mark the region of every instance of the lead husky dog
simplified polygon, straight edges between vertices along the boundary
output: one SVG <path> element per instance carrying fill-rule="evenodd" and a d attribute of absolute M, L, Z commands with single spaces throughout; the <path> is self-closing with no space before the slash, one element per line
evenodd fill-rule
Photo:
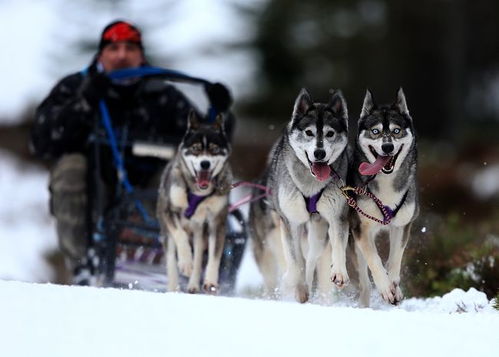
<path fill-rule="evenodd" d="M 206 292 L 215 293 L 218 288 L 218 278 L 220 262 L 224 244 L 226 220 L 228 209 L 228 196 L 232 179 L 231 170 L 227 161 L 231 149 L 224 130 L 222 117 L 218 116 L 214 124 L 201 124 L 194 111 L 190 111 L 188 122 L 188 127 L 174 159 L 166 166 L 161 179 L 157 208 L 157 214 L 166 251 L 168 286 L 169 291 L 179 290 L 179 273 L 189 277 L 187 289 L 190 293 L 199 293 L 204 251 L 208 247 L 208 256 L 203 287 Z"/>
<path fill-rule="evenodd" d="M 256 259 L 268 285 L 277 284 L 273 266 L 279 258 L 286 261 L 286 271 L 284 275 L 284 287 L 295 294 L 296 301 L 307 302 L 312 284 L 317 262 L 326 247 L 328 233 L 332 248 L 332 258 L 331 279 L 339 288 L 350 282 L 346 271 L 345 252 L 348 236 L 348 210 L 344 199 L 334 182 L 336 174 L 345 180 L 348 166 L 347 157 L 348 128 L 346 103 L 340 91 L 333 92 L 327 104 L 313 102 L 307 90 L 302 89 L 295 102 L 291 120 L 285 129 L 283 134 L 271 151 L 265 181 L 271 193 L 268 199 L 269 208 L 263 201 L 253 203 L 250 215 L 250 226 L 252 227 Z M 307 251 L 302 253 L 302 240 L 306 230 L 308 232 Z M 280 230 L 282 247 L 270 236 Z"/>
<path fill-rule="evenodd" d="M 362 305 L 369 306 L 370 284 L 368 273 L 369 266 L 375 285 L 385 301 L 396 304 L 402 300 L 403 295 L 399 285 L 402 256 L 410 234 L 411 225 L 417 216 L 419 211 L 416 179 L 416 140 L 413 122 L 408 110 L 404 93 L 401 87 L 397 94 L 396 102 L 390 105 L 377 106 L 374 102 L 371 92 L 367 89 L 358 125 L 358 133 L 351 172 L 354 186 L 364 186 L 387 206 L 391 220 L 389 224 L 383 225 L 365 217 L 352 210 L 350 223 L 356 245 L 360 292 L 360 301 Z M 386 270 L 375 246 L 375 237 L 383 230 L 389 232 L 390 248 Z M 380 210 L 373 201 L 363 196 L 358 196 L 358 205 L 365 213 L 380 218 Z"/>

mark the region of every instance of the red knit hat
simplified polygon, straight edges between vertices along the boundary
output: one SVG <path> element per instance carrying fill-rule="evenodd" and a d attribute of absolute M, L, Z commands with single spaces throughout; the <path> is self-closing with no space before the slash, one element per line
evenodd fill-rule
<path fill-rule="evenodd" d="M 99 52 L 107 45 L 114 42 L 125 41 L 137 44 L 143 51 L 141 33 L 139 29 L 133 25 L 125 21 L 119 20 L 120 21 L 115 21 L 106 26 L 102 32 L 99 45 Z"/>

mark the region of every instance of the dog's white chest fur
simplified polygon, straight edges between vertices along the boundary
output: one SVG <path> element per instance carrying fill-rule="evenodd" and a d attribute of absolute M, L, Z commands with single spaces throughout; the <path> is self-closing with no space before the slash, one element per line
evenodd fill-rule
<path fill-rule="evenodd" d="M 178 185 L 172 185 L 170 188 L 169 194 L 169 198 L 172 204 L 172 206 L 177 207 L 183 210 L 185 210 L 188 206 L 188 197 L 187 192 L 184 187 L 182 187 Z"/>
<path fill-rule="evenodd" d="M 317 204 L 317 211 L 322 215 L 320 216 L 326 217 L 337 212 L 341 212 L 346 202 L 341 193 L 335 186 L 331 185 L 331 186 L 324 190 L 322 195 Z"/>
<path fill-rule="evenodd" d="M 305 223 L 309 219 L 310 215 L 306 207 L 304 198 L 298 190 L 290 191 L 285 189 L 281 186 L 278 192 L 278 200 L 280 208 L 283 213 L 289 221 L 294 223 L 299 224 Z"/>

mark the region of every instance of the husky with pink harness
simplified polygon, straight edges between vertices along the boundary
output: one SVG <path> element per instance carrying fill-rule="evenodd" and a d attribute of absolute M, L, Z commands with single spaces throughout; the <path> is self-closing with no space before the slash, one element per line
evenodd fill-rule
<path fill-rule="evenodd" d="M 417 216 L 419 210 L 416 177 L 416 163 L 417 159 L 416 140 L 413 122 L 408 110 L 403 90 L 399 88 L 396 101 L 390 105 L 377 106 L 370 91 L 366 93 L 360 118 L 358 124 L 358 134 L 351 168 L 349 184 L 363 191 L 356 198 L 355 211 L 351 210 L 350 221 L 351 229 L 355 242 L 360 290 L 360 303 L 365 306 L 369 306 L 370 290 L 369 267 L 375 284 L 385 301 L 396 305 L 404 298 L 400 286 L 400 275 L 402 256 L 410 235 L 411 225 Z M 390 252 L 385 268 L 376 248 L 375 239 L 383 231 L 387 231 L 390 241 Z"/>

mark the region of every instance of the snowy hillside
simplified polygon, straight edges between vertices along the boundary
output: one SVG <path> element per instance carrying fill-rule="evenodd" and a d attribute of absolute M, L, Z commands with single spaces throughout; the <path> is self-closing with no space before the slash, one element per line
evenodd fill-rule
<path fill-rule="evenodd" d="M 402 308 L 389 308 L 385 311 L 344 307 L 329 307 L 316 305 L 194 295 L 32 284 L 15 282 L 0 282 L 0 327 L 3 356 L 44 356 L 57 357 L 118 356 L 123 357 L 134 356 L 207 356 L 398 356 L 492 356 L 499 351 L 499 314 L 487 305 L 482 294 L 472 290 L 467 293 L 457 290 L 450 295 L 436 300 L 406 302 Z M 470 313 L 448 313 L 460 304 L 469 305 Z M 409 307 L 418 311 L 404 311 Z"/>

